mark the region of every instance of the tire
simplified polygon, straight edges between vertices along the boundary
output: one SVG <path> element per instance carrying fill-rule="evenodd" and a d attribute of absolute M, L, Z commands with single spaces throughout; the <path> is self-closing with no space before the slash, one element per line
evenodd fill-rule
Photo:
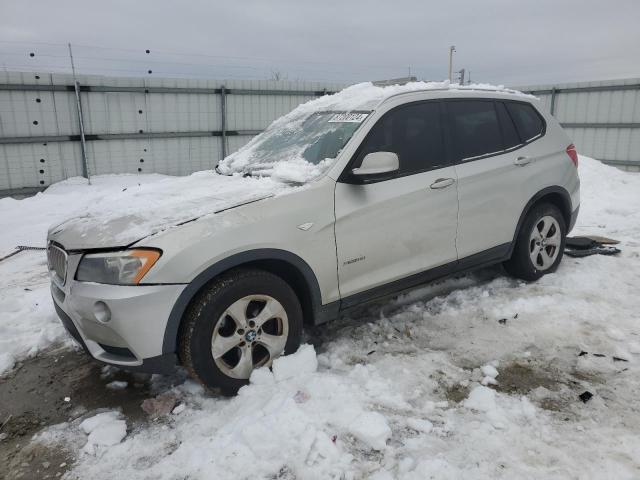
<path fill-rule="evenodd" d="M 566 238 L 567 229 L 565 220 L 559 209 L 554 205 L 547 203 L 541 203 L 533 207 L 527 215 L 519 231 L 511 258 L 504 263 L 505 270 L 511 275 L 527 281 L 535 281 L 544 275 L 555 271 L 562 260 Z M 546 229 L 547 234 L 543 235 Z"/>
<path fill-rule="evenodd" d="M 192 302 L 183 319 L 179 335 L 179 355 L 182 363 L 192 376 L 209 388 L 219 388 L 224 395 L 234 395 L 240 387 L 247 384 L 250 375 L 254 368 L 270 366 L 273 360 L 282 354 L 288 354 L 296 351 L 301 342 L 303 317 L 300 302 L 292 288 L 281 278 L 271 273 L 255 269 L 236 269 L 224 274 L 205 287 Z"/>

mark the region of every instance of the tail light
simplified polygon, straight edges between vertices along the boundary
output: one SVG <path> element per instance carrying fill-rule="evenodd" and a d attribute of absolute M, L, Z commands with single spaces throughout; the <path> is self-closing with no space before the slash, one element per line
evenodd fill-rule
<path fill-rule="evenodd" d="M 578 165 L 578 156 L 575 145 L 571 144 L 566 148 L 566 152 L 577 169 Z"/>

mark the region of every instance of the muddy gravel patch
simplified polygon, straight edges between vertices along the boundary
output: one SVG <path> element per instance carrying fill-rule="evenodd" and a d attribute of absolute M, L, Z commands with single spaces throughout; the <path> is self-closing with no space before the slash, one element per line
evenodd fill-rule
<path fill-rule="evenodd" d="M 141 408 L 141 403 L 150 396 L 149 376 L 112 369 L 106 370 L 82 352 L 65 348 L 50 349 L 38 356 L 23 362 L 7 375 L 0 379 L 0 452 L 0 465 L 7 466 L 6 470 L 0 468 L 0 478 L 55 478 L 58 473 L 62 474 L 73 462 L 72 454 L 61 448 L 29 443 L 34 434 L 49 426 L 78 418 L 96 409 L 118 409 L 126 416 L 129 423 L 141 423 L 146 421 L 146 416 Z M 117 382 L 118 389 L 106 387 L 112 382 Z"/>

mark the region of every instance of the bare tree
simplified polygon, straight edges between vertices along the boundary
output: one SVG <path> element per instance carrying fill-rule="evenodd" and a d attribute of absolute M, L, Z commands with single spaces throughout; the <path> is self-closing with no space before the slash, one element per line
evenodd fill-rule
<path fill-rule="evenodd" d="M 285 74 L 279 70 L 272 70 L 271 73 L 271 80 L 278 81 L 282 80 L 286 80 L 287 78 L 286 74 Z"/>

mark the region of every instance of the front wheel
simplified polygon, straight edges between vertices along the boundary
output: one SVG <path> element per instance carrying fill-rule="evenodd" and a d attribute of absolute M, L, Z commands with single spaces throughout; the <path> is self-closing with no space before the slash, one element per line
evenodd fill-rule
<path fill-rule="evenodd" d="M 551 204 L 544 203 L 536 206 L 528 213 L 517 237 L 511 259 L 503 264 L 509 274 L 528 281 L 536 280 L 545 274 L 555 271 L 562 260 L 566 237 L 566 225 L 563 215 L 557 207 Z"/>
<path fill-rule="evenodd" d="M 246 384 L 253 370 L 260 367 L 268 367 L 278 356 L 294 352 L 299 347 L 302 331 L 302 311 L 298 298 L 290 286 L 279 277 L 266 271 L 238 269 L 223 275 L 215 281 L 194 300 L 187 312 L 181 328 L 179 343 L 181 361 L 191 374 L 208 387 L 219 388 L 226 394 L 235 394 L 240 387 Z"/>

